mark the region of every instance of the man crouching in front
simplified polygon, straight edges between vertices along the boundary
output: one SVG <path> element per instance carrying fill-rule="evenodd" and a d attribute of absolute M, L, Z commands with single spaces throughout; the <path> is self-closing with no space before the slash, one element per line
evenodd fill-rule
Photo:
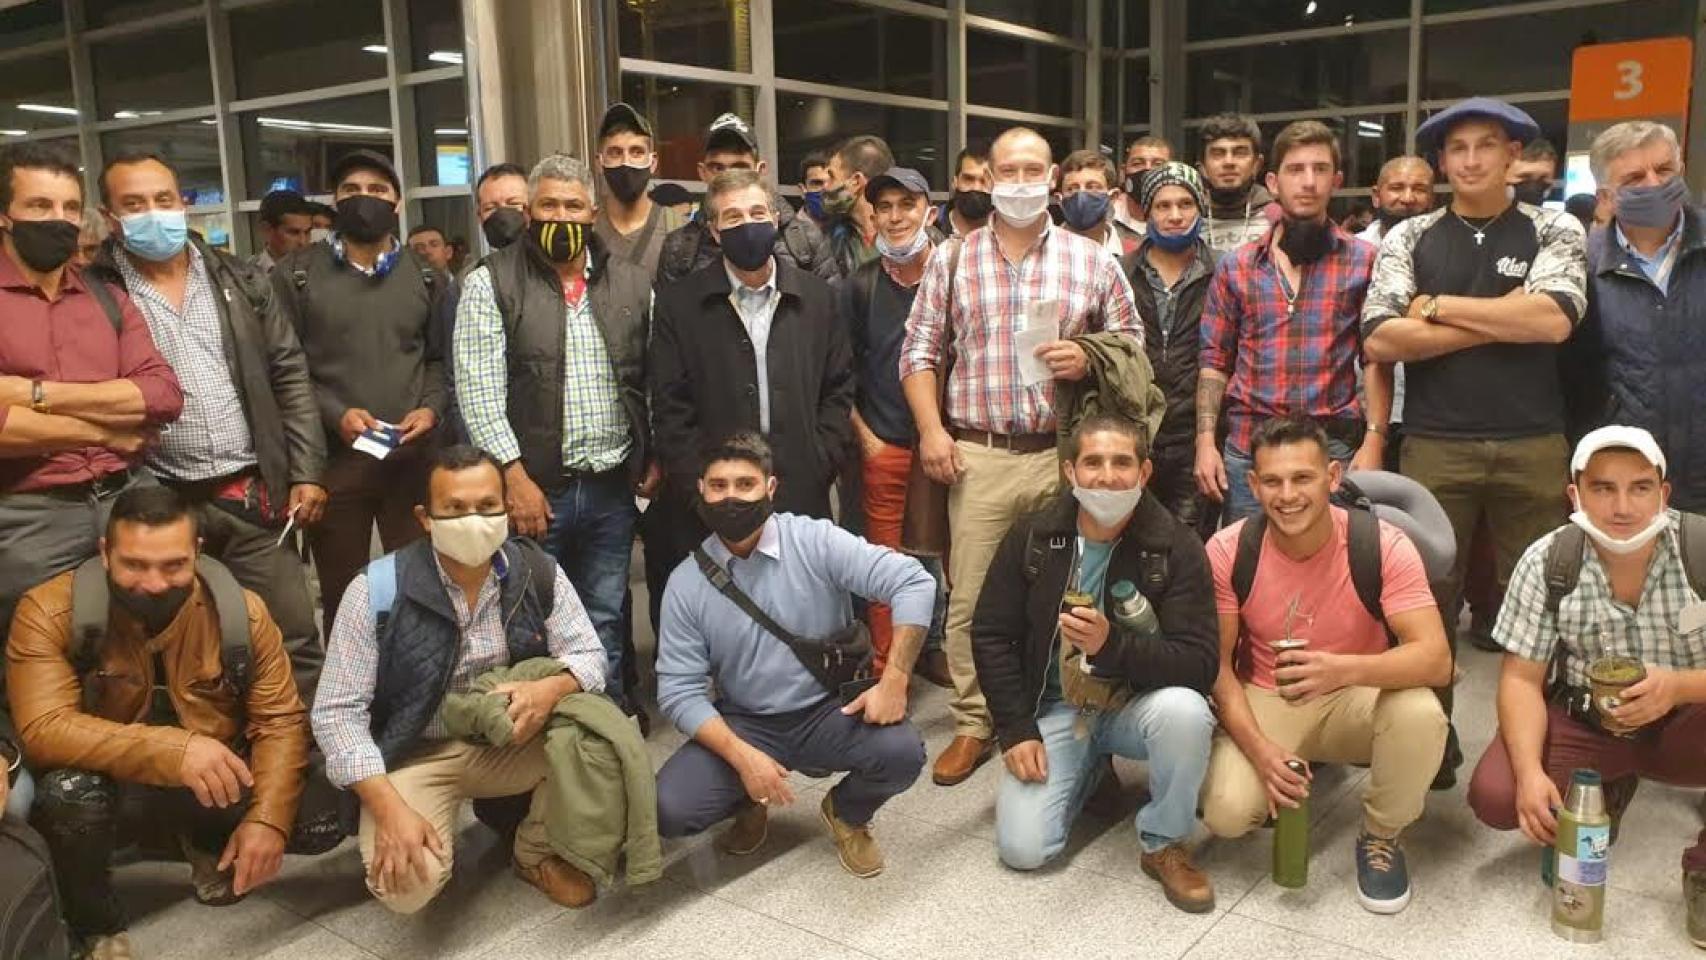
<path fill-rule="evenodd" d="M 419 911 L 441 891 L 450 875 L 457 814 L 462 800 L 533 793 L 532 806 L 514 834 L 516 874 L 564 907 L 583 907 L 597 895 L 592 879 L 552 853 L 544 818 L 547 759 L 541 730 L 559 700 L 573 692 L 603 690 L 604 651 L 577 595 L 556 562 L 529 540 L 508 539 L 504 478 L 491 455 L 464 445 L 438 451 L 430 473 L 427 503 L 414 509 L 429 537 L 372 562 L 344 593 L 328 645 L 326 666 L 311 716 L 313 731 L 326 756 L 330 781 L 353 791 L 360 802 L 359 844 L 369 889 L 386 907 L 403 914 Z M 492 692 L 507 693 L 514 734 L 511 747 L 487 747 L 447 738 L 438 715 L 444 694 L 465 692 L 480 674 L 538 656 L 559 660 L 564 672 L 541 680 L 501 684 Z"/>
<path fill-rule="evenodd" d="M 1122 417 L 1099 414 L 1086 417 L 1073 436 L 1065 471 L 1071 490 L 1011 527 L 999 547 L 976 606 L 972 632 L 976 671 L 994 720 L 1006 767 L 997 800 L 997 846 L 1002 861 L 1012 868 L 1032 870 L 1059 856 L 1085 799 L 1112 777 L 1111 755 L 1149 762 L 1151 799 L 1136 815 L 1143 871 L 1160 882 L 1169 901 L 1186 912 L 1208 912 L 1215 903 L 1209 878 L 1193 864 L 1184 842 L 1195 826 L 1198 793 L 1208 764 L 1214 721 L 1207 700 L 1217 672 L 1214 597 L 1210 570 L 1201 541 L 1154 498 L 1142 496 L 1152 469 L 1144 428 Z"/>

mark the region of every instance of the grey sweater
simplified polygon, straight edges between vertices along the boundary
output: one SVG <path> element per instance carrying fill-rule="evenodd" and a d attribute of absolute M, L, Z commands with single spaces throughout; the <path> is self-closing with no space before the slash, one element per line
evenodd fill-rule
<path fill-rule="evenodd" d="M 363 408 L 382 421 L 396 423 L 412 409 L 427 407 L 443 418 L 447 401 L 439 330 L 432 321 L 436 301 L 445 294 L 443 281 L 430 273 L 407 248 L 401 249 L 387 274 L 373 278 L 334 258 L 330 244 L 323 241 L 279 260 L 270 277 L 302 344 L 321 420 L 335 448 L 343 447 L 337 426 L 348 408 Z"/>

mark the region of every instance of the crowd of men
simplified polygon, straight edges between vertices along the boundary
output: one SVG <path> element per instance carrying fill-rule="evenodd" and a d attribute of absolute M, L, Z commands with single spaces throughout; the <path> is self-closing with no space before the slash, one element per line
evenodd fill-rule
<path fill-rule="evenodd" d="M 512 842 L 516 873 L 558 904 L 585 906 L 625 863 L 630 883 L 655 877 L 658 841 L 728 824 L 715 847 L 737 857 L 762 848 L 770 811 L 795 800 L 788 773 L 842 774 L 819 811 L 842 866 L 862 878 L 884 869 L 875 815 L 923 773 L 951 788 L 999 753 L 998 857 L 1024 871 L 1061 856 L 1080 810 L 1119 806 L 1112 756 L 1148 762 L 1148 796 L 1135 818 L 1144 870 L 1180 910 L 1212 910 L 1215 888 L 1187 843 L 1196 827 L 1237 838 L 1306 799 L 1320 763 L 1370 766 L 1354 854 L 1359 902 L 1378 914 L 1403 910 L 1412 891 L 1401 835 L 1464 761 L 1451 720 L 1459 613 L 1467 593 L 1502 664 L 1496 734 L 1468 791 L 1480 820 L 1549 844 L 1572 767 L 1600 769 L 1617 821 L 1642 778 L 1706 787 L 1706 520 L 1706 421 L 1694 416 L 1706 365 L 1706 213 L 1689 199 L 1676 133 L 1657 122 L 1620 123 L 1592 144 L 1597 209 L 1587 222 L 1546 204 L 1558 158 L 1519 107 L 1478 97 L 1437 112 L 1417 130 L 1417 153 L 1385 163 L 1360 234 L 1328 215 L 1345 182 L 1338 134 L 1318 121 L 1294 121 L 1269 142 L 1249 117 L 1212 117 L 1193 165 L 1159 137 L 1061 156 L 1023 126 L 958 154 L 944 186 L 897 162 L 880 137 L 855 135 L 801 165 L 799 210 L 782 198 L 749 123 L 725 113 L 705 131 L 697 204 L 653 184 L 659 147 L 647 118 L 621 102 L 603 114 L 592 155 L 493 165 L 473 187 L 486 255 L 459 270 L 457 241 L 433 226 L 398 232 L 405 188 L 387 156 L 356 149 L 329 167 L 330 207 L 281 190 L 261 204 L 259 256 L 241 260 L 190 231 L 175 169 L 156 154 L 111 157 L 87 199 L 76 160 L 33 141 L 0 150 L 0 622 L 6 623 L 6 822 L 44 836 L 74 950 L 97 959 L 134 956 L 110 870 L 121 848 L 190 862 L 196 899 L 226 905 L 277 876 L 284 852 L 318 854 L 355 835 L 371 893 L 396 912 L 420 911 L 449 881 L 461 802 Z M 655 709 L 688 739 L 653 775 L 634 619 L 648 615 L 657 639 Z M 915 677 L 949 687 L 955 737 L 932 761 L 908 716 Z M 1584 702 L 1589 664 L 1616 653 L 1646 667 L 1608 721 Z M 1435 530 L 1374 518 L 1346 478 L 1434 507 Z M 1682 858 L 1689 936 L 1706 948 L 1706 831 Z M 628 568 L 639 539 L 651 608 L 635 611 Z"/>

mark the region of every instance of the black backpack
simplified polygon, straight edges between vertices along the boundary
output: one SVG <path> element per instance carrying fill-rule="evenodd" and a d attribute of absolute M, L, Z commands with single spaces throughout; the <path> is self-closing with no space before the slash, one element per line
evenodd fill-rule
<path fill-rule="evenodd" d="M 1555 533 L 1546 553 L 1544 569 L 1544 581 L 1547 589 L 1546 610 L 1555 617 L 1561 603 L 1578 585 L 1585 555 L 1586 533 L 1579 527 L 1570 523 Z M 1706 517 L 1681 511 L 1678 533 L 1682 563 L 1687 581 L 1697 598 L 1706 598 Z"/>
<path fill-rule="evenodd" d="M 58 898 L 55 875 L 48 847 L 42 836 L 20 819 L 6 817 L 0 820 L 0 960 L 62 960 L 70 955 L 70 941 Z"/>
<path fill-rule="evenodd" d="M 1347 549 L 1353 585 L 1360 601 L 1373 618 L 1385 627 L 1386 621 L 1382 604 L 1383 578 L 1379 521 L 1372 511 L 1373 504 L 1354 483 L 1343 479 L 1329 502 L 1346 509 L 1348 518 Z M 1241 609 L 1247 602 L 1254 583 L 1266 528 L 1266 515 L 1259 512 L 1246 520 L 1239 536 L 1231 578 L 1232 586 Z M 1388 639 L 1396 643 L 1396 638 L 1387 627 Z"/>

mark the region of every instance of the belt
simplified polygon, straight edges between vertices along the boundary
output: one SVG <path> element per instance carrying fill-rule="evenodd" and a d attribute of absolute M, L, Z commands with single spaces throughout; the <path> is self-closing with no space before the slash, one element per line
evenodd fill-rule
<path fill-rule="evenodd" d="M 1057 436 L 1052 433 L 1039 433 L 1015 435 L 1004 435 L 976 429 L 954 428 L 951 432 L 955 439 L 995 449 L 1004 449 L 1010 452 L 1024 454 L 1041 452 L 1054 449 L 1057 444 Z"/>
<path fill-rule="evenodd" d="M 258 466 L 249 466 L 230 474 L 208 479 L 187 481 L 158 475 L 159 483 L 172 489 L 188 500 L 197 501 L 209 499 L 220 490 L 239 479 L 260 474 Z"/>
<path fill-rule="evenodd" d="M 596 480 L 613 477 L 625 471 L 625 465 L 620 464 L 614 467 L 602 470 L 563 467 L 561 479 L 566 483 Z"/>
<path fill-rule="evenodd" d="M 124 469 L 93 480 L 41 489 L 27 492 L 41 494 L 67 500 L 105 499 L 115 495 L 124 489 L 131 480 L 132 472 Z"/>

